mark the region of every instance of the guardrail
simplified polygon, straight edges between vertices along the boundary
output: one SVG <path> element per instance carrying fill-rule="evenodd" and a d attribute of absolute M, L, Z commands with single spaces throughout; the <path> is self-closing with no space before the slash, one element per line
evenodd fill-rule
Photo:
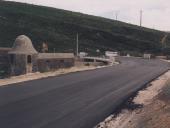
<path fill-rule="evenodd" d="M 92 60 L 95 62 L 100 61 L 100 62 L 113 63 L 113 60 L 111 59 L 105 58 L 93 57 L 87 56 L 89 57 L 85 56 L 87 57 L 81 57 L 81 59 L 85 59 Z"/>

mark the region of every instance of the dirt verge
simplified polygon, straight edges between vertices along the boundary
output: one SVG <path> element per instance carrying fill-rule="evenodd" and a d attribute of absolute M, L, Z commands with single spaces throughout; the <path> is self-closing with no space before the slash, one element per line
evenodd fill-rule
<path fill-rule="evenodd" d="M 128 101 L 127 103 L 132 109 L 127 108 L 122 110 L 121 111 L 118 115 L 112 115 L 99 124 L 96 128 L 169 128 L 170 124 L 170 75 L 170 71 L 168 71 L 168 72 L 161 76 L 157 79 L 149 84 L 147 88 L 138 92 L 137 96 L 133 99 L 130 99 L 131 102 Z M 137 109 L 133 109 L 134 108 L 132 107 L 136 108 Z"/>
<path fill-rule="evenodd" d="M 83 71 L 89 70 L 93 70 L 97 68 L 101 68 L 103 67 L 87 66 L 82 66 L 76 67 L 75 65 L 75 67 L 64 69 L 60 69 L 55 71 L 42 73 L 39 72 L 27 74 L 18 76 L 16 76 L 4 79 L 0 79 L 0 86 L 8 85 L 11 84 L 23 82 L 33 80 L 45 78 L 54 76 L 58 76 L 64 74 Z"/>

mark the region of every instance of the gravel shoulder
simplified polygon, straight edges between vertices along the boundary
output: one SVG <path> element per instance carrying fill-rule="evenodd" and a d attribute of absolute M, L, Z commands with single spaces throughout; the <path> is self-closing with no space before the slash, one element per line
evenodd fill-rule
<path fill-rule="evenodd" d="M 96 128 L 169 128 L 170 124 L 170 76 L 170 71 L 168 71 L 168 72 L 161 76 L 157 79 L 148 85 L 145 89 L 140 91 L 137 95 L 131 102 L 137 106 L 140 106 L 135 109 L 128 109 L 126 108 L 122 110 L 121 111 L 118 115 L 112 115 L 99 124 Z"/>

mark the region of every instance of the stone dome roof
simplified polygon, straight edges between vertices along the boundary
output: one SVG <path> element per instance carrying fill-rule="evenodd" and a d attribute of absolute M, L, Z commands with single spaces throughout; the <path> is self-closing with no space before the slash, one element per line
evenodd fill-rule
<path fill-rule="evenodd" d="M 10 52 L 9 50 L 9 54 L 37 54 L 38 53 L 33 46 L 32 42 L 30 38 L 24 35 L 21 35 L 17 37 L 11 50 Z"/>

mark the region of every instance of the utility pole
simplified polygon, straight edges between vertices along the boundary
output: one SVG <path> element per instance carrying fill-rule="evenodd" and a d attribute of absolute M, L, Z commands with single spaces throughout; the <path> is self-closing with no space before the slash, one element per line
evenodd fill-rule
<path fill-rule="evenodd" d="M 115 16 L 116 14 L 116 22 L 118 18 L 118 12 L 116 12 Z"/>
<path fill-rule="evenodd" d="M 142 27 L 143 14 L 143 12 L 144 11 L 140 10 L 140 27 Z"/>
<path fill-rule="evenodd" d="M 115 12 L 115 16 L 116 22 L 118 20 L 118 16 L 119 12 L 117 11 Z"/>
<path fill-rule="evenodd" d="M 78 58 L 79 52 L 79 34 L 77 32 L 76 43 L 76 55 Z"/>

